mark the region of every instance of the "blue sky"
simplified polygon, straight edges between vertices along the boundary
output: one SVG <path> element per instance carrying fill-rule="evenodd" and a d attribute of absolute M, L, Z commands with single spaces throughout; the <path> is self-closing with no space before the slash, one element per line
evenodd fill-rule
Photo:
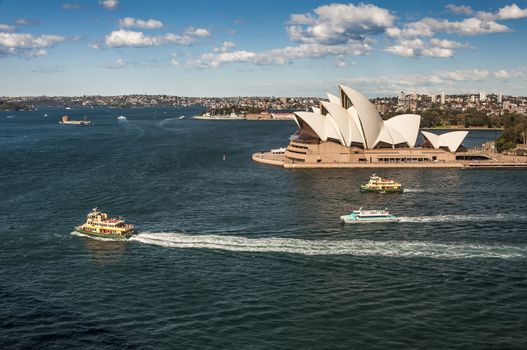
<path fill-rule="evenodd" d="M 76 95 L 91 94 L 110 95 L 139 93 L 196 96 L 320 96 L 336 90 L 338 83 L 350 85 L 369 96 L 396 95 L 399 91 L 423 93 L 473 93 L 481 91 L 527 96 L 527 1 L 399 1 L 341 2 L 292 0 L 246 1 L 133 1 L 129 0 L 47 1 L 0 0 L 0 96 L 41 95 Z"/>

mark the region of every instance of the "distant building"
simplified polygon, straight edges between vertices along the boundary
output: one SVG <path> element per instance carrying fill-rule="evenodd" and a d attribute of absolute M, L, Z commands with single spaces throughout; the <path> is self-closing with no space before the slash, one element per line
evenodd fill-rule
<path fill-rule="evenodd" d="M 445 97 L 445 92 L 442 92 L 441 95 L 441 104 L 444 105 L 446 101 L 444 100 L 446 100 Z"/>
<path fill-rule="evenodd" d="M 486 93 L 485 91 L 481 91 L 479 94 L 479 99 L 481 102 L 486 101 Z"/>
<path fill-rule="evenodd" d="M 472 95 L 470 100 L 471 100 L 472 103 L 475 103 L 475 95 Z"/>
<path fill-rule="evenodd" d="M 498 103 L 502 103 L 502 99 L 503 97 L 501 91 L 498 95 L 497 100 Z"/>

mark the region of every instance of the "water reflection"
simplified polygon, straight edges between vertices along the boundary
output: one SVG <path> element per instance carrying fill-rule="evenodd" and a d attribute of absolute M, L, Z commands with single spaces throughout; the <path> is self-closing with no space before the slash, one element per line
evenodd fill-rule
<path fill-rule="evenodd" d="M 104 265 L 116 263 L 121 260 L 126 249 L 127 241 L 118 241 L 97 239 L 93 239 L 88 237 L 84 237 L 83 240 L 86 248 L 89 254 L 90 259 L 94 262 L 99 265 Z"/>

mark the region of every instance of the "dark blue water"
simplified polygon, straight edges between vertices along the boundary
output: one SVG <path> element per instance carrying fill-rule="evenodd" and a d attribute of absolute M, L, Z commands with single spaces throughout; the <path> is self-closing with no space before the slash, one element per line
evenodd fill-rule
<path fill-rule="evenodd" d="M 253 163 L 249 156 L 256 151 L 283 146 L 295 128 L 293 122 L 239 121 L 201 121 L 176 118 L 196 114 L 200 109 L 73 109 L 67 114 L 96 121 L 93 127 L 58 126 L 63 109 L 0 113 L 0 348 L 49 349 L 79 348 L 88 349 L 216 349 L 485 348 L 527 348 L 527 172 L 520 170 L 381 170 L 378 174 L 397 178 L 409 189 L 404 194 L 359 194 L 358 185 L 368 180 L 369 170 L 287 170 Z M 72 226 L 82 223 L 88 210 L 96 206 L 135 223 L 141 233 L 128 242 L 103 241 L 72 235 Z M 398 224 L 341 226 L 339 216 L 359 207 L 386 207 L 404 220 Z M 466 145 L 473 146 L 494 138 L 494 132 L 470 132 Z M 122 113 L 129 121 L 119 122 L 115 118 Z"/>

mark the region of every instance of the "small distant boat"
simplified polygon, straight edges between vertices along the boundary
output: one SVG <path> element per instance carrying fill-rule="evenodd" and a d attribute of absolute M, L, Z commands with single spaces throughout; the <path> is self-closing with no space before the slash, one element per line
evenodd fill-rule
<path fill-rule="evenodd" d="M 87 216 L 86 222 L 79 226 L 75 227 L 75 231 L 89 236 L 124 240 L 129 238 L 138 232 L 134 229 L 134 225 L 125 223 L 125 219 L 121 217 L 117 218 L 111 218 L 105 213 L 99 211 L 98 208 L 94 208 Z"/>
<path fill-rule="evenodd" d="M 45 113 L 44 116 L 45 117 L 49 116 Z"/>
<path fill-rule="evenodd" d="M 127 120 L 127 118 L 125 116 L 121 115 L 116 118 L 119 120 Z"/>
<path fill-rule="evenodd" d="M 71 107 L 65 107 L 66 110 L 71 110 Z"/>
<path fill-rule="evenodd" d="M 93 122 L 85 119 L 86 120 L 71 120 L 71 118 L 69 116 L 65 115 L 59 123 L 59 124 L 66 125 L 73 125 L 88 126 L 93 125 Z"/>
<path fill-rule="evenodd" d="M 178 117 L 177 119 L 181 119 L 180 120 L 185 118 L 184 114 L 183 116 Z"/>
<path fill-rule="evenodd" d="M 387 209 L 383 210 L 365 210 L 361 207 L 359 210 L 355 210 L 351 213 L 347 215 L 340 216 L 341 222 L 350 224 L 355 223 L 368 223 L 391 222 L 398 222 L 400 219 L 393 215 L 389 213 Z"/>
<path fill-rule="evenodd" d="M 385 179 L 375 174 L 371 174 L 370 178 L 368 183 L 364 185 L 360 185 L 360 192 L 375 192 L 379 193 L 398 192 L 403 192 L 403 188 L 400 183 L 396 182 L 392 179 Z"/>

